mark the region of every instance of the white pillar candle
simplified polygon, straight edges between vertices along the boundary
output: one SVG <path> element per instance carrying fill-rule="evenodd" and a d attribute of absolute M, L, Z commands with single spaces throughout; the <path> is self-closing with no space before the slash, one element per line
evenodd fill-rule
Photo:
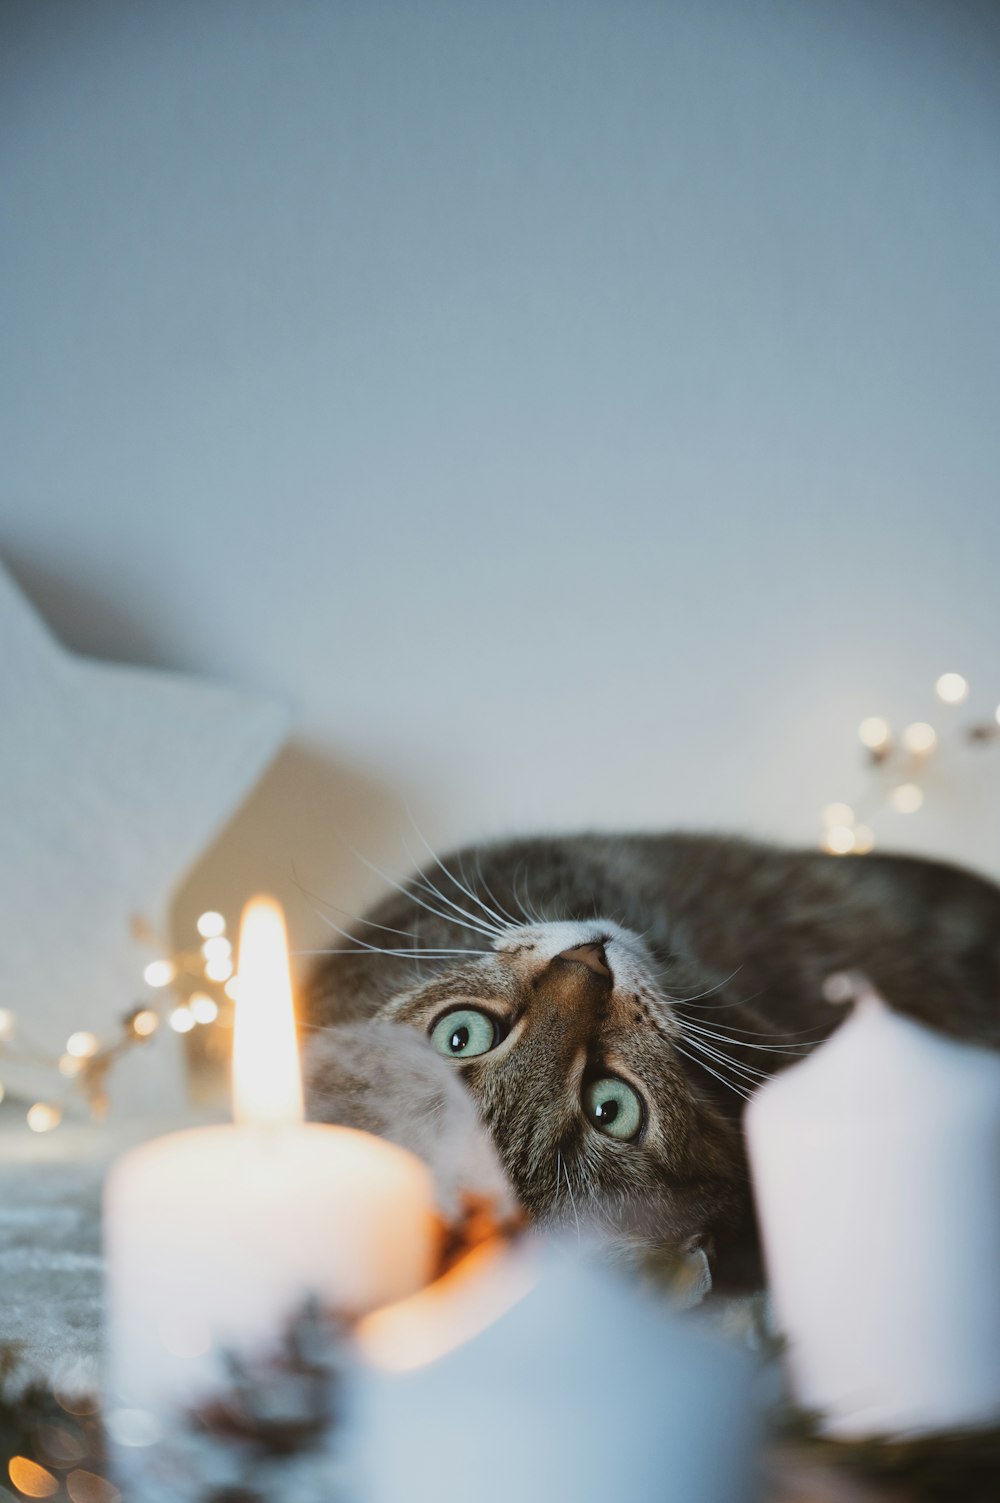
<path fill-rule="evenodd" d="M 955 1042 L 890 1010 L 869 987 L 862 986 L 852 1015 L 819 1050 L 765 1085 L 749 1103 L 746 1128 L 767 1265 L 796 1399 L 821 1413 L 828 1433 L 845 1436 L 941 1429 L 993 1422 L 1000 1416 L 1000 1056 Z"/>
<path fill-rule="evenodd" d="M 288 1320 L 309 1297 L 354 1315 L 420 1289 L 432 1275 L 440 1236 L 431 1178 L 425 1167 L 405 1150 L 358 1131 L 302 1122 L 302 1104 L 283 919 L 277 905 L 259 899 L 243 916 L 233 1065 L 237 1124 L 189 1130 L 152 1141 L 123 1156 L 109 1175 L 105 1196 L 110 1403 L 156 1411 L 172 1404 L 195 1405 L 220 1380 L 224 1350 L 265 1353 L 278 1346 Z"/>
<path fill-rule="evenodd" d="M 622 1282 L 618 1276 L 558 1247 L 533 1254 L 502 1254 L 476 1272 L 461 1268 L 431 1290 L 364 1320 L 357 1335 L 365 1363 L 357 1377 L 352 1438 L 358 1495 L 366 1503 L 531 1503 L 574 1498 L 628 1498 L 630 1503 L 740 1503 L 757 1495 L 757 1421 L 750 1388 L 755 1364 L 744 1349 L 732 1347 L 703 1328 L 697 1317 L 674 1315 Z"/>

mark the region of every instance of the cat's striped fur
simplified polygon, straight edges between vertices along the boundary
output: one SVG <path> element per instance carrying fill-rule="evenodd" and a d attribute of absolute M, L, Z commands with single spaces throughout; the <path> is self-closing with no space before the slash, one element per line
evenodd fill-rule
<path fill-rule="evenodd" d="M 497 1020 L 497 1045 L 471 1059 L 450 1062 L 474 1097 L 521 1203 L 533 1218 L 549 1221 L 596 1216 L 642 1244 L 704 1245 L 724 1282 L 755 1277 L 756 1243 L 740 1120 L 745 1099 L 765 1075 L 785 1067 L 838 1026 L 842 1009 L 823 998 L 830 973 L 862 970 L 895 1007 L 955 1035 L 1000 1047 L 1000 888 L 970 873 L 937 863 L 893 856 L 834 857 L 729 839 L 686 835 L 587 836 L 512 841 L 435 857 L 349 929 L 316 971 L 310 1000 L 313 1024 L 377 1017 L 426 1032 L 449 1010 L 466 1003 Z M 642 1132 L 626 1143 L 598 1131 L 580 1104 L 587 1082 L 602 1075 L 627 1081 L 644 1103 Z M 603 946 L 604 968 L 574 959 L 587 947 Z"/>

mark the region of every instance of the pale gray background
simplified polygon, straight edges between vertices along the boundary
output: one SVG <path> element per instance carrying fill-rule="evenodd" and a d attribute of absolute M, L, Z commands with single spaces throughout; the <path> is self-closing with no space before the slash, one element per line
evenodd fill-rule
<path fill-rule="evenodd" d="M 820 805 L 863 788 L 853 727 L 872 710 L 906 721 L 934 711 L 929 685 L 944 668 L 965 671 L 986 716 L 1000 699 L 1000 298 L 1000 10 L 994 5 L 801 0 L 797 3 L 380 3 L 23 0 L 4 5 L 0 173 L 3 187 L 1 553 L 70 646 L 99 656 L 178 668 L 294 697 L 301 736 L 187 894 L 189 908 L 259 879 L 283 887 L 294 859 L 304 881 L 349 906 L 366 884 L 331 832 L 338 821 L 369 854 L 405 863 L 406 798 L 435 842 L 534 827 L 698 825 L 816 841 Z M 882 842 L 955 853 L 998 871 L 1000 755 L 958 758 L 924 813 L 880 816 Z"/>

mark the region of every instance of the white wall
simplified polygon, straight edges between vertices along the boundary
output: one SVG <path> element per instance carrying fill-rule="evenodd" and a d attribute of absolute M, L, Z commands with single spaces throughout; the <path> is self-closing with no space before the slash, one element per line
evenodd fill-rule
<path fill-rule="evenodd" d="M 930 683 L 943 668 L 966 672 L 987 715 L 999 701 L 1000 13 L 993 5 L 804 0 L 781 3 L 310 3 L 9 0 L 2 12 L 3 390 L 0 394 L 0 551 L 70 645 L 100 655 L 176 667 L 294 696 L 301 708 L 301 740 L 188 893 L 189 906 L 261 878 L 283 884 L 291 865 L 337 902 L 352 898 L 357 872 L 330 832 L 340 822 L 370 854 L 401 861 L 407 797 L 435 842 L 538 826 L 700 824 L 815 841 L 819 805 L 863 789 L 853 726 L 874 709 L 904 721 L 933 711 Z M 880 815 L 883 843 L 951 852 L 998 870 L 1000 755 L 960 758 L 920 816 Z"/>

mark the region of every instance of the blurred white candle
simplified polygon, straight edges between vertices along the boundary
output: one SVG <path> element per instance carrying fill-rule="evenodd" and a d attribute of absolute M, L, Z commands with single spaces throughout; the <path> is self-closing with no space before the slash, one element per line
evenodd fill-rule
<path fill-rule="evenodd" d="M 751 1392 L 754 1365 L 747 1352 L 721 1341 L 690 1316 L 675 1315 L 637 1293 L 614 1274 L 558 1247 L 534 1254 L 501 1254 L 477 1269 L 465 1268 L 429 1290 L 363 1321 L 357 1335 L 366 1364 L 358 1378 L 353 1439 L 359 1496 L 369 1503 L 540 1503 L 573 1498 L 627 1498 L 630 1503 L 743 1503 L 757 1495 L 757 1420 Z"/>
<path fill-rule="evenodd" d="M 940 1429 L 993 1422 L 1000 1416 L 1000 1056 L 955 1042 L 891 1011 L 869 987 L 861 986 L 853 1014 L 819 1050 L 760 1089 L 747 1108 L 746 1128 L 764 1244 L 779 1326 L 788 1343 L 788 1363 L 796 1395 L 802 1406 L 822 1412 L 828 1432 L 844 1436 Z"/>
<path fill-rule="evenodd" d="M 105 1192 L 110 1402 L 153 1411 L 169 1401 L 195 1403 L 220 1376 L 220 1350 L 263 1351 L 277 1345 L 286 1322 L 308 1297 L 355 1315 L 422 1288 L 433 1272 L 439 1233 L 431 1178 L 425 1167 L 405 1150 L 358 1131 L 304 1122 L 283 918 L 276 904 L 258 898 L 243 915 L 233 1068 L 237 1125 L 200 1128 L 160 1138 L 131 1151 L 112 1169 Z"/>

